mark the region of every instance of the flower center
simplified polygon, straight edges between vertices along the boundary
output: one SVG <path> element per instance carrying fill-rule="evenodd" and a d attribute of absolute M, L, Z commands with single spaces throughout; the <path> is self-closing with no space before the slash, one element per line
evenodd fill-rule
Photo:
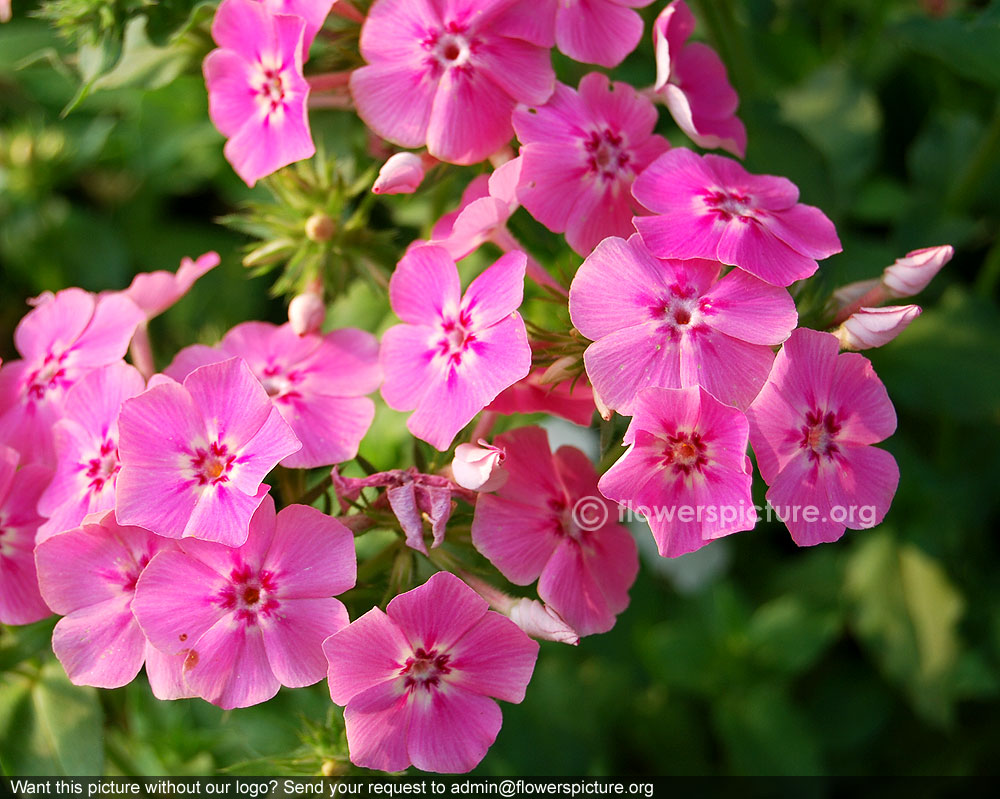
<path fill-rule="evenodd" d="M 452 669 L 447 665 L 451 656 L 447 654 L 439 654 L 435 648 L 428 652 L 422 648 L 418 648 L 411 657 L 407 658 L 400 674 L 404 679 L 405 687 L 409 689 L 421 688 L 428 690 L 439 684 L 441 676 L 449 674 Z"/>
<path fill-rule="evenodd" d="M 261 66 L 258 89 L 257 90 L 259 102 L 271 113 L 278 111 L 284 104 L 285 96 L 285 90 L 282 77 L 279 69 Z"/>
<path fill-rule="evenodd" d="M 631 157 L 623 142 L 623 135 L 613 132 L 610 128 L 606 128 L 602 131 L 591 131 L 589 138 L 584 140 L 584 148 L 587 154 L 587 161 L 590 171 L 601 176 L 606 180 L 611 180 L 620 177 L 631 177 L 633 173 L 630 163 Z"/>
<path fill-rule="evenodd" d="M 480 43 L 478 39 L 468 34 L 467 27 L 455 22 L 450 22 L 441 30 L 431 32 L 422 40 L 421 45 L 429 54 L 426 59 L 426 63 L 434 68 L 437 73 L 451 69 L 461 69 L 466 70 L 471 68 L 469 62 Z"/>
<path fill-rule="evenodd" d="M 122 576 L 124 580 L 123 589 L 128 593 L 134 593 L 138 579 L 145 567 L 149 563 L 150 557 L 144 554 L 137 563 L 133 563 L 125 569 Z"/>
<path fill-rule="evenodd" d="M 718 189 L 705 196 L 705 202 L 709 210 L 717 214 L 722 220 L 727 222 L 736 219 L 743 221 L 749 221 L 757 218 L 758 213 L 754 206 L 752 197 L 747 194 L 732 189 Z"/>
<path fill-rule="evenodd" d="M 457 318 L 443 320 L 441 327 L 441 336 L 438 342 L 438 349 L 441 355 L 448 358 L 450 362 L 456 365 L 460 363 L 464 352 L 476 341 L 476 337 L 471 328 L 471 321 L 465 312 L 461 312 Z"/>
<path fill-rule="evenodd" d="M 66 355 L 55 355 L 50 353 L 46 355 L 45 359 L 40 367 L 28 376 L 26 392 L 31 400 L 42 400 L 47 392 L 68 383 L 65 370 L 62 363 Z"/>
<path fill-rule="evenodd" d="M 298 376 L 293 373 L 283 373 L 281 366 L 272 364 L 264 369 L 263 373 L 258 375 L 258 377 L 269 397 L 275 400 L 286 400 L 299 395 L 295 388 Z"/>
<path fill-rule="evenodd" d="M 228 482 L 230 473 L 237 456 L 236 454 L 230 454 L 227 446 L 219 442 L 214 442 L 206 449 L 197 447 L 194 454 L 190 459 L 194 477 L 200 485 L 215 485 Z"/>
<path fill-rule="evenodd" d="M 675 339 L 703 328 L 703 315 L 710 310 L 710 302 L 698 296 L 695 288 L 676 284 L 670 287 L 670 294 L 651 308 L 654 319 L 661 320 L 660 330 L 669 334 Z"/>
<path fill-rule="evenodd" d="M 100 493 L 108 483 L 112 483 L 120 468 L 116 443 L 107 438 L 102 444 L 98 454 L 86 462 L 86 477 L 90 478 L 89 488 L 95 493 Z"/>
<path fill-rule="evenodd" d="M 801 433 L 800 448 L 809 450 L 809 457 L 814 460 L 824 456 L 831 457 L 840 450 L 835 441 L 841 427 L 836 421 L 834 412 L 823 413 L 817 410 L 806 414 L 806 424 L 801 427 Z"/>
<path fill-rule="evenodd" d="M 666 439 L 666 445 L 664 449 L 664 465 L 672 468 L 675 473 L 687 475 L 694 471 L 701 472 L 708 461 L 706 454 L 706 446 L 697 432 L 678 432 Z"/>
<path fill-rule="evenodd" d="M 256 572 L 248 565 L 243 564 L 232 569 L 228 582 L 218 594 L 217 601 L 222 607 L 235 613 L 237 619 L 251 625 L 256 624 L 259 616 L 270 616 L 280 605 L 275 595 L 277 588 L 275 577 L 270 571 L 264 570 Z"/>

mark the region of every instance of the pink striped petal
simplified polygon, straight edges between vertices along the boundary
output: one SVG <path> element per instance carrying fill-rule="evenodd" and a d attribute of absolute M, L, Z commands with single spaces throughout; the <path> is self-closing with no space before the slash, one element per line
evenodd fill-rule
<path fill-rule="evenodd" d="M 184 675 L 187 686 L 197 695 L 209 702 L 225 709 L 251 706 L 268 700 L 276 694 L 280 685 L 269 664 L 260 626 L 235 623 L 229 618 L 223 618 L 196 640 L 184 661 Z"/>
<path fill-rule="evenodd" d="M 348 614 L 343 604 L 335 598 L 289 599 L 283 597 L 275 614 L 261 619 L 260 627 L 270 669 L 281 684 L 290 687 L 301 687 L 316 683 L 326 675 L 328 665 L 322 647 L 324 640 L 349 624 Z"/>
<path fill-rule="evenodd" d="M 396 624 L 414 649 L 422 648 L 429 652 L 434 649 L 449 650 L 470 628 L 481 620 L 488 610 L 488 603 L 457 577 L 447 572 L 436 572 L 424 585 L 395 597 L 388 605 L 386 611 L 389 619 Z M 440 612 L 443 607 L 449 608 L 447 614 Z"/>
<path fill-rule="evenodd" d="M 343 706 L 348 704 L 352 698 L 376 685 L 395 680 L 399 675 L 405 661 L 412 651 L 408 642 L 399 629 L 378 607 L 372 609 L 348 626 L 326 639 L 322 646 L 329 664 L 328 680 L 331 697 L 336 704 Z"/>
<path fill-rule="evenodd" d="M 434 325 L 446 314 L 458 309 L 461 293 L 458 273 L 454 262 L 443 248 L 435 246 L 423 246 L 409 251 L 399 262 L 390 281 L 389 292 L 393 311 L 405 322 L 416 325 Z"/>
<path fill-rule="evenodd" d="M 120 595 L 79 610 L 60 620 L 53 631 L 53 650 L 73 684 L 115 689 L 127 684 L 135 678 L 144 663 L 146 640 L 130 610 L 130 595 Z"/>
<path fill-rule="evenodd" d="M 453 685 L 438 690 L 414 692 L 410 697 L 410 722 L 407 740 L 408 755 L 417 769 L 444 773 L 463 773 L 469 771 L 479 763 L 495 740 L 502 723 L 501 712 L 495 701 Z"/>

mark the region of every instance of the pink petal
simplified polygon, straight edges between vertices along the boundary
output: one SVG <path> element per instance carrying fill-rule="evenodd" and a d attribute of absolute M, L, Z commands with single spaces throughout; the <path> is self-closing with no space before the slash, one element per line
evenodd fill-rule
<path fill-rule="evenodd" d="M 256 71 L 252 63 L 240 54 L 230 49 L 215 49 L 207 55 L 203 63 L 203 72 L 209 97 L 209 116 L 219 132 L 228 138 L 234 136 L 258 114 L 258 104 L 250 88 Z"/>
<path fill-rule="evenodd" d="M 165 654 L 147 642 L 145 648 L 145 665 L 147 677 L 153 694 L 158 700 L 170 700 L 184 698 L 189 698 L 194 696 L 184 683 L 183 674 L 183 666 L 188 653 L 184 652 L 174 655 Z"/>
<path fill-rule="evenodd" d="M 314 684 L 326 676 L 327 664 L 322 647 L 324 640 L 349 624 L 348 614 L 343 604 L 334 598 L 290 599 L 282 597 L 278 610 L 270 616 L 261 619 L 260 627 L 269 666 L 274 675 L 283 685 L 294 688 Z"/>
<path fill-rule="evenodd" d="M 272 413 L 273 407 L 266 393 L 245 362 L 237 357 L 201 367 L 185 378 L 184 387 L 190 394 L 195 405 L 209 426 L 208 433 L 210 437 L 224 439 L 228 445 L 234 448 L 242 448 L 259 432 Z"/>
<path fill-rule="evenodd" d="M 550 512 L 549 499 L 563 495 L 562 481 L 557 474 L 545 430 L 536 426 L 529 426 L 504 433 L 493 440 L 496 446 L 503 447 L 506 453 L 505 467 L 510 475 L 507 483 L 497 494 L 504 499 L 531 505 Z"/>
<path fill-rule="evenodd" d="M 435 246 L 422 246 L 409 251 L 399 262 L 390 281 L 390 302 L 395 313 L 405 322 L 412 324 L 434 325 L 446 314 L 458 308 L 461 292 L 457 268 L 445 249 Z"/>
<path fill-rule="evenodd" d="M 144 321 L 145 315 L 129 298 L 121 294 L 108 294 L 98 299 L 90 323 L 77 340 L 67 358 L 66 363 L 78 368 L 85 367 L 92 368 L 105 365 L 123 358 L 133 334 L 139 323 Z"/>
<path fill-rule="evenodd" d="M 439 374 L 438 365 L 435 358 L 436 333 L 431 327 L 401 324 L 388 329 L 382 336 L 380 359 L 386 378 L 381 388 L 381 395 L 391 409 L 404 411 L 411 410 L 420 404 Z"/>
<path fill-rule="evenodd" d="M 747 343 L 735 338 L 710 331 L 682 339 L 680 353 L 680 367 L 681 387 L 700 385 L 725 403 L 745 410 L 756 397 L 767 379 L 774 359 L 774 354 L 770 347 Z"/>
<path fill-rule="evenodd" d="M 642 19 L 635 12 L 607 0 L 582 0 L 572 5 L 560 7 L 556 20 L 556 43 L 560 51 L 577 61 L 596 64 L 610 68 L 617 66 L 637 46 L 642 35 L 643 25 Z"/>
<path fill-rule="evenodd" d="M 624 134 L 633 146 L 650 136 L 658 120 L 658 114 L 652 102 L 627 83 L 617 81 L 612 84 L 604 73 L 590 72 L 580 80 L 578 92 L 586 117 L 613 127 Z"/>
<path fill-rule="evenodd" d="M 251 187 L 260 179 L 292 163 L 312 157 L 316 153 L 309 126 L 305 98 L 301 97 L 297 102 L 289 102 L 282 110 L 249 120 L 225 145 L 224 154 L 236 173 Z"/>
<path fill-rule="evenodd" d="M 272 29 L 269 13 L 261 3 L 251 4 L 251 0 L 224 0 L 217 9 L 212 25 L 212 36 L 219 46 L 239 53 L 249 60 L 260 61 L 262 55 L 271 51 L 274 46 L 268 35 Z"/>
<path fill-rule="evenodd" d="M 555 88 L 547 103 L 536 108 L 522 104 L 517 107 L 512 116 L 512 123 L 522 144 L 557 144 L 576 143 L 585 136 L 583 115 L 581 111 L 581 104 L 577 92 L 570 87 L 557 82 Z"/>
<path fill-rule="evenodd" d="M 765 218 L 764 224 L 772 234 L 799 253 L 817 259 L 823 259 L 841 251 L 842 247 L 833 224 L 820 209 L 800 203 Z"/>
<path fill-rule="evenodd" d="M 180 535 L 170 535 L 173 531 L 165 528 L 161 534 L 171 537 L 194 537 L 232 547 L 240 546 L 246 542 L 250 520 L 268 493 L 270 487 L 263 484 L 255 494 L 247 494 L 226 484 L 218 486 L 206 486 L 198 496 Z"/>
<path fill-rule="evenodd" d="M 472 526 L 472 540 L 474 547 L 496 567 L 508 580 L 517 585 L 528 585 L 538 578 L 559 542 L 562 532 L 556 516 L 551 510 L 489 495 L 483 495 L 477 500 L 474 520 Z M 514 475 L 518 473 L 509 468 L 508 474 Z"/>
<path fill-rule="evenodd" d="M 549 50 L 518 39 L 495 36 L 484 41 L 475 54 L 477 69 L 481 69 L 488 79 L 492 81 L 506 94 L 518 102 L 530 104 L 544 104 L 552 94 L 555 87 L 555 75 L 552 68 Z"/>
<path fill-rule="evenodd" d="M 370 427 L 375 414 L 374 402 L 366 397 L 354 398 L 317 396 L 309 396 L 305 401 L 294 399 L 282 403 L 277 406 L 282 416 L 291 426 L 293 431 L 302 443 L 302 448 L 297 452 L 285 457 L 280 463 L 287 468 L 310 468 L 344 462 L 356 456 L 360 443 Z"/>
<path fill-rule="evenodd" d="M 452 68 L 444 74 L 435 95 L 426 134 L 428 152 L 441 160 L 451 163 L 465 165 L 481 161 L 502 147 L 514 135 L 510 117 L 516 104 L 514 99 L 482 72 L 465 73 Z"/>
<path fill-rule="evenodd" d="M 426 53 L 420 43 L 434 30 L 440 28 L 442 23 L 441 10 L 437 0 L 382 0 L 373 4 L 367 15 L 360 37 L 360 51 L 366 61 L 419 61 Z"/>
<path fill-rule="evenodd" d="M 394 680 L 398 677 L 405 661 L 412 651 L 408 642 L 399 629 L 378 607 L 372 609 L 348 626 L 326 639 L 322 646 L 329 664 L 328 680 L 332 701 L 339 705 L 347 705 L 353 697 L 378 684 Z"/>
<path fill-rule="evenodd" d="M 305 25 L 304 53 L 308 55 L 309 49 L 317 33 L 322 26 L 333 4 L 333 0 L 265 0 L 265 5 L 273 12 L 280 14 L 297 15 L 303 18 Z"/>
<path fill-rule="evenodd" d="M 579 191 L 571 213 L 566 232 L 567 242 L 577 254 L 586 256 L 604 239 L 610 236 L 628 236 L 634 230 L 631 220 L 633 211 L 631 202 L 628 197 L 628 186 L 625 181 L 602 185 L 602 180 L 595 175 L 588 177 Z"/>
<path fill-rule="evenodd" d="M 775 345 L 785 340 L 796 326 L 797 314 L 794 302 L 786 289 L 769 284 L 752 276 L 741 270 L 733 270 L 714 286 L 706 295 L 714 312 L 706 321 L 714 329 L 729 336 L 754 344 Z"/>
<path fill-rule="evenodd" d="M 717 53 L 712 48 L 697 42 L 689 44 L 682 49 L 673 65 L 673 82 L 679 86 L 690 105 L 691 111 L 696 120 L 720 120 L 731 117 L 735 114 L 739 102 L 737 94 L 729 82 L 725 66 Z"/>
<path fill-rule="evenodd" d="M 215 348 L 202 345 L 192 345 L 179 351 L 172 362 L 164 370 L 164 374 L 175 381 L 180 383 L 197 368 L 210 364 L 222 362 L 228 358 L 227 354 Z"/>
<path fill-rule="evenodd" d="M 386 612 L 390 620 L 397 625 L 414 650 L 422 648 L 428 651 L 435 649 L 449 650 L 472 626 L 480 621 L 488 610 L 488 603 L 457 577 L 447 572 L 436 572 L 424 585 L 397 596 L 388 604 Z"/>
<path fill-rule="evenodd" d="M 344 712 L 347 739 L 351 762 L 358 766 L 387 772 L 400 771 L 410 766 L 410 756 L 407 752 L 407 736 L 410 725 L 411 707 L 401 681 L 391 681 L 374 686 L 352 697 Z"/>
<path fill-rule="evenodd" d="M 218 593 L 225 584 L 225 578 L 203 562 L 180 551 L 167 551 L 157 554 L 144 569 L 137 583 L 132 610 L 143 632 L 154 647 L 168 654 L 180 653 L 190 649 L 205 632 L 230 613 L 218 601 Z"/>
<path fill-rule="evenodd" d="M 276 694 L 280 685 L 269 664 L 260 626 L 237 623 L 230 618 L 223 618 L 196 640 L 185 660 L 184 673 L 187 686 L 198 696 L 224 709 L 246 707 L 266 701 Z"/>
<path fill-rule="evenodd" d="M 581 182 L 588 173 L 587 163 L 564 143 L 542 141 L 533 141 L 522 147 L 521 156 L 523 160 L 522 182 L 517 191 L 518 198 L 533 217 L 554 232 L 564 232 L 571 221 L 574 203 L 566 200 L 576 197 Z M 524 143 L 525 133 L 518 136 Z"/>
<path fill-rule="evenodd" d="M 828 484 L 828 493 L 839 513 L 846 511 L 847 517 L 844 522 L 849 529 L 868 529 L 881 523 L 889 509 L 899 483 L 899 469 L 894 457 L 886 451 L 875 447 L 863 446 L 846 448 L 844 463 L 834 473 L 834 478 Z"/>
<path fill-rule="evenodd" d="M 432 76 L 430 71 L 417 62 L 409 64 L 387 63 L 378 62 L 355 70 L 351 75 L 350 88 L 357 112 L 364 122 L 380 136 L 403 147 L 420 147 L 427 139 L 433 104 L 439 81 Z"/>
<path fill-rule="evenodd" d="M 856 445 L 873 444 L 888 438 L 896 430 L 896 414 L 885 387 L 877 375 L 868 359 L 854 353 L 845 353 L 837 356 L 833 376 L 833 382 L 828 401 L 841 407 L 844 418 L 838 420 L 842 427 L 837 439 Z"/>
<path fill-rule="evenodd" d="M 356 578 L 356 560 L 353 535 L 343 524 L 313 508 L 300 505 L 288 505 L 277 516 L 275 532 L 266 556 L 266 566 L 280 581 L 282 599 L 316 598 L 340 594 L 354 587 Z"/>
<path fill-rule="evenodd" d="M 197 280 L 220 263 L 220 256 L 214 252 L 208 252 L 194 260 L 184 257 L 176 273 L 161 271 L 137 274 L 124 293 L 150 318 L 157 316 L 184 296 Z"/>
<path fill-rule="evenodd" d="M 26 359 L 43 358 L 51 351 L 63 352 L 79 338 L 90 322 L 94 312 L 95 296 L 81 289 L 72 288 L 58 292 L 52 301 L 39 305 L 27 313 L 18 324 L 14 333 L 14 343 L 19 353 Z"/>
<path fill-rule="evenodd" d="M 146 640 L 130 610 L 130 595 L 121 595 L 76 611 L 60 620 L 54 629 L 52 643 L 54 652 L 73 684 L 115 689 L 127 684 L 135 678 L 144 663 Z"/>
<path fill-rule="evenodd" d="M 494 701 L 456 686 L 450 685 L 427 692 L 417 690 L 410 694 L 410 723 L 406 749 L 415 767 L 427 771 L 446 773 L 461 773 L 469 771 L 479 763 L 495 740 L 502 723 L 501 711 Z"/>
<path fill-rule="evenodd" d="M 523 252 L 515 251 L 504 255 L 472 281 L 463 297 L 461 307 L 468 315 L 474 328 L 483 328 L 498 323 L 518 309 L 523 299 L 524 279 L 526 263 L 526 257 Z"/>
<path fill-rule="evenodd" d="M 814 259 L 800 253 L 773 235 L 767 227 L 754 221 L 735 219 L 725 226 L 718 244 L 717 255 L 718 260 L 745 270 L 765 281 L 780 286 L 787 286 L 796 281 L 811 276 L 819 267 Z M 767 224 L 774 220 L 772 216 Z"/>
<path fill-rule="evenodd" d="M 625 415 L 631 414 L 636 394 L 642 389 L 651 386 L 677 388 L 682 386 L 680 349 L 659 331 L 656 322 L 643 325 L 622 329 L 602 338 L 589 346 L 584 355 L 584 361 L 591 383 L 607 405 Z"/>

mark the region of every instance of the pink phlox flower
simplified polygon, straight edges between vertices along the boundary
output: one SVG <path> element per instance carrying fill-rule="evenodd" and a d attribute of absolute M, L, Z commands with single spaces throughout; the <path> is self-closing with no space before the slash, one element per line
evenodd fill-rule
<path fill-rule="evenodd" d="M 387 330 L 382 338 L 381 361 L 385 378 L 381 391 L 386 403 L 395 410 L 413 411 L 406 424 L 412 434 L 442 451 L 449 447 L 455 435 L 503 390 L 528 374 L 532 360 L 524 322 L 516 310 L 522 302 L 526 257 L 522 252 L 507 253 L 473 280 L 462 297 L 457 266 L 442 247 L 424 246 L 413 249 L 401 259 L 390 281 L 390 302 L 403 323 Z"/>
<path fill-rule="evenodd" d="M 457 484 L 469 490 L 488 493 L 497 490 L 506 482 L 508 475 L 503 466 L 505 455 L 503 448 L 491 445 L 481 438 L 477 444 L 465 443 L 457 445 L 451 467 L 452 473 Z"/>
<path fill-rule="evenodd" d="M 534 10 L 529 12 L 550 19 L 554 12 L 554 41 L 560 51 L 576 61 L 612 68 L 617 66 L 634 50 L 641 40 L 643 25 L 641 17 L 632 9 L 648 6 L 654 0 L 541 0 L 534 4 Z"/>
<path fill-rule="evenodd" d="M 36 510 L 37 503 L 51 476 L 50 469 L 38 464 L 31 464 L 18 468 L 21 458 L 18 451 L 0 444 L 0 623 L 14 625 L 33 623 L 52 614 L 39 592 L 34 556 L 37 530 L 43 519 Z"/>
<path fill-rule="evenodd" d="M 494 401 L 487 406 L 486 410 L 505 415 L 539 413 L 551 414 L 585 427 L 590 425 L 595 408 L 591 386 L 585 376 L 575 382 L 567 380 L 552 384 L 543 382 L 544 368 L 539 368 L 501 393 Z"/>
<path fill-rule="evenodd" d="M 752 445 L 762 477 L 770 487 L 766 497 L 800 547 L 838 540 L 846 529 L 867 529 L 882 522 L 898 486 L 899 472 L 895 459 L 887 451 L 871 446 L 890 436 L 896 428 L 896 415 L 885 388 L 867 359 L 856 353 L 839 353 L 839 341 L 832 334 L 799 328 L 793 333 L 776 357 L 769 380 L 748 410 Z"/>
<path fill-rule="evenodd" d="M 699 385 L 681 389 L 647 388 L 637 394 L 632 419 L 623 440 L 628 449 L 602 477 L 598 486 L 605 496 L 629 507 L 636 514 L 645 516 L 662 557 L 675 557 L 698 549 L 713 539 L 753 528 L 757 519 L 751 495 L 751 463 L 747 456 L 748 422 L 742 411 L 722 403 Z"/>
<path fill-rule="evenodd" d="M 818 209 L 798 202 L 798 189 L 787 178 L 750 174 L 732 159 L 711 154 L 700 156 L 685 148 L 676 148 L 660 156 L 634 181 L 633 196 L 655 215 L 635 217 L 634 223 L 648 249 L 659 258 L 707 258 L 738 267 L 774 285 L 785 286 L 812 275 L 818 267 L 817 261 L 842 250 L 832 222 Z"/>
<path fill-rule="evenodd" d="M 425 169 L 422 158 L 418 154 L 409 152 L 400 152 L 392 155 L 381 167 L 377 178 L 372 187 L 372 193 L 389 195 L 400 194 L 411 194 L 419 187 L 425 177 Z"/>
<path fill-rule="evenodd" d="M 745 155 L 747 137 L 745 126 L 735 114 L 739 102 L 737 94 L 729 83 L 724 64 L 713 49 L 701 43 L 687 41 L 695 27 L 695 19 L 684 0 L 675 0 L 665 7 L 654 22 L 653 38 L 656 55 L 657 75 L 654 90 L 667 107 L 680 128 L 699 146 L 707 149 L 722 148 L 741 158 Z"/>
<path fill-rule="evenodd" d="M 119 524 L 139 526 L 170 538 L 194 537 L 238 547 L 246 541 L 250 520 L 270 488 L 261 481 L 277 463 L 300 448 L 300 443 L 244 360 L 235 358 L 194 369 L 181 384 L 165 380 L 124 402 L 119 418 L 119 456 L 121 465 L 116 486 L 116 513 Z"/>
<path fill-rule="evenodd" d="M 427 549 L 424 540 L 423 515 L 427 516 L 432 528 L 432 548 L 438 547 L 444 540 L 446 525 L 451 515 L 453 498 L 461 498 L 471 504 L 475 503 L 477 495 L 475 491 L 465 489 L 445 476 L 423 474 L 413 467 L 403 470 L 398 469 L 374 474 L 363 478 L 342 477 L 335 466 L 332 473 L 332 481 L 343 511 L 347 511 L 365 488 L 385 488 L 385 493 L 375 501 L 374 507 L 388 505 L 397 518 L 404 533 L 407 545 L 426 555 Z"/>
<path fill-rule="evenodd" d="M 305 24 L 305 29 L 303 41 L 303 60 L 308 60 L 310 48 L 316 35 L 323 25 L 333 5 L 333 0 L 261 0 L 266 8 L 274 14 L 300 16 Z"/>
<path fill-rule="evenodd" d="M 228 140 L 224 149 L 225 156 L 237 173 L 248 185 L 286 165 L 313 156 L 315 150 L 309 127 L 307 105 L 309 86 L 303 75 L 303 49 L 306 21 L 300 16 L 273 13 L 263 4 L 254 0 L 222 0 L 213 21 L 212 35 L 219 48 L 208 54 L 202 66 L 209 96 L 209 113 L 214 124 Z"/>
<path fill-rule="evenodd" d="M 140 576 L 132 606 L 138 622 L 152 645 L 168 655 L 183 654 L 183 681 L 189 692 L 223 708 L 244 707 L 266 701 L 276 694 L 280 685 L 297 688 L 318 682 L 327 673 L 322 641 L 350 623 L 344 604 L 333 597 L 355 586 L 356 560 L 353 535 L 340 522 L 309 506 L 289 505 L 276 515 L 273 500 L 267 496 L 253 516 L 246 542 L 235 549 L 211 542 L 186 539 L 174 550 L 157 554 Z"/>
<path fill-rule="evenodd" d="M 455 262 L 461 260 L 488 241 L 492 241 L 505 250 L 510 241 L 510 235 L 506 228 L 507 221 L 519 205 L 516 195 L 516 188 L 520 179 L 522 159 L 514 158 L 499 167 L 490 176 L 480 175 L 471 181 L 464 192 L 459 207 L 454 211 L 443 216 L 433 227 L 430 243 L 444 247 Z"/>
<path fill-rule="evenodd" d="M 667 140 L 653 133 L 658 117 L 654 104 L 625 83 L 611 83 L 604 74 L 590 73 L 581 80 L 578 91 L 559 83 L 547 105 L 535 107 L 518 106 L 512 120 L 521 144 L 520 157 L 523 163 L 516 195 L 529 213 L 553 232 L 566 233 L 567 242 L 579 255 L 586 255 L 605 237 L 615 235 L 625 237 L 633 233 L 632 216 L 640 210 L 630 194 L 633 180 L 670 146 Z"/>
<path fill-rule="evenodd" d="M 75 382 L 92 370 L 119 360 L 125 355 L 132 335 L 145 315 L 129 298 L 119 294 L 99 297 L 77 288 L 70 288 L 59 292 L 27 313 L 15 330 L 14 342 L 23 359 L 7 362 L 0 370 L 0 440 L 18 450 L 25 460 L 55 465 L 53 426 L 63 413 L 66 393 Z"/>
<path fill-rule="evenodd" d="M 208 252 L 194 260 L 184 256 L 176 273 L 159 270 L 149 273 L 141 273 L 136 275 L 129 287 L 122 292 L 144 311 L 147 321 L 159 315 L 174 304 L 189 291 L 193 284 L 201 277 L 220 263 L 219 255 L 214 252 Z"/>
<path fill-rule="evenodd" d="M 115 502 L 115 487 L 120 466 L 118 451 L 118 417 L 123 401 L 144 392 L 146 383 L 135 368 L 120 361 L 90 372 L 67 392 L 64 416 L 55 425 L 54 434 L 57 465 L 54 476 L 38 502 L 38 511 L 48 519 L 38 530 L 39 543 L 57 533 L 78 527 L 89 514 L 113 509 Z"/>
<path fill-rule="evenodd" d="M 367 64 L 351 74 L 350 87 L 359 115 L 377 134 L 403 147 L 414 148 L 426 145 L 429 153 L 440 160 L 458 164 L 477 163 L 501 148 L 512 137 L 511 114 L 517 102 L 544 104 L 556 84 L 549 53 L 551 31 L 542 30 L 527 3 L 508 0 L 485 0 L 439 3 L 434 0 L 375 0 L 361 31 L 360 51 Z"/>
<path fill-rule="evenodd" d="M 509 619 L 489 609 L 486 601 L 454 575 L 439 571 L 423 585 L 392 599 L 384 612 L 376 607 L 325 641 L 323 647 L 329 662 L 328 680 L 332 701 L 345 707 L 344 715 L 351 761 L 361 767 L 397 772 L 411 765 L 428 772 L 466 772 L 477 766 L 494 741 L 503 721 L 496 700 L 521 703 L 537 657 L 538 646 Z"/>
<path fill-rule="evenodd" d="M 745 408 L 757 394 L 767 378 L 775 355 L 771 348 L 785 340 L 797 323 L 797 312 L 788 290 L 767 283 L 737 269 L 719 278 L 721 265 L 716 261 L 693 259 L 684 261 L 653 258 L 637 234 L 626 241 L 614 237 L 604 240 L 580 267 L 570 289 L 569 310 L 574 326 L 592 342 L 583 355 L 589 378 L 607 406 L 630 416 L 639 390 L 652 386 L 675 388 L 702 385 L 723 402 Z"/>
<path fill-rule="evenodd" d="M 192 695 L 183 688 L 181 669 L 184 657 L 165 655 L 148 643 L 133 614 L 131 607 L 138 577 L 157 552 L 175 550 L 174 542 L 139 528 L 118 526 L 113 512 L 89 514 L 80 526 L 54 535 L 39 543 L 35 554 L 40 591 L 54 611 L 65 616 L 55 626 L 52 642 L 54 652 L 73 684 L 110 688 L 126 685 L 134 679 L 144 663 L 154 695 L 160 699 L 174 699 Z"/>
<path fill-rule="evenodd" d="M 581 636 L 605 632 L 613 627 L 616 615 L 628 607 L 628 592 L 638 573 L 637 546 L 627 529 L 618 522 L 617 507 L 599 495 L 597 473 L 587 457 L 578 449 L 564 446 L 552 454 L 544 429 L 528 426 L 496 437 L 495 443 L 506 451 L 505 471 L 510 475 L 505 485 L 494 494 L 480 494 L 471 531 L 473 544 L 512 583 L 525 586 L 538 579 L 538 596 L 558 613 Z"/>
<path fill-rule="evenodd" d="M 276 408 L 302 444 L 302 448 L 280 461 L 287 468 L 311 468 L 339 463 L 353 458 L 374 417 L 374 402 L 364 395 L 375 391 L 381 381 L 377 339 L 367 332 L 350 328 L 333 331 L 325 335 L 297 335 L 289 323 L 279 326 L 262 322 L 248 322 L 233 327 L 215 348 L 196 345 L 183 349 L 164 373 L 181 381 L 197 367 L 235 357 L 242 358 L 260 382 Z"/>
<path fill-rule="evenodd" d="M 876 308 L 862 307 L 843 322 L 838 329 L 834 331 L 844 349 L 851 350 L 860 350 L 883 346 L 894 339 L 908 327 L 921 313 L 922 309 L 915 304 L 905 306 L 888 306 Z"/>

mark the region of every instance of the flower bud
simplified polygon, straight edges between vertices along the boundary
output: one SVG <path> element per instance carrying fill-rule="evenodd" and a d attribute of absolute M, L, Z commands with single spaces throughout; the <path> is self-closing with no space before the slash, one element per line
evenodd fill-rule
<path fill-rule="evenodd" d="M 481 439 L 478 446 L 469 443 L 461 444 L 456 448 L 452 469 L 455 483 L 466 489 L 483 492 L 490 492 L 501 488 L 510 475 L 501 467 L 506 456 L 504 450 L 493 446 Z"/>
<path fill-rule="evenodd" d="M 836 332 L 843 349 L 858 350 L 880 347 L 897 337 L 921 312 L 921 307 L 914 305 L 905 306 L 889 306 L 878 308 L 862 308 L 843 322 Z"/>
<path fill-rule="evenodd" d="M 294 297 L 289 304 L 288 313 L 289 321 L 294 332 L 300 336 L 320 332 L 325 319 L 326 309 L 322 296 L 318 292 L 307 291 Z"/>
<path fill-rule="evenodd" d="M 923 290 L 943 266 L 953 257 L 954 249 L 950 244 L 908 252 L 905 257 L 897 259 L 894 264 L 886 268 L 883 274 L 882 283 L 888 290 L 890 297 L 902 298 L 912 296 Z"/>
<path fill-rule="evenodd" d="M 567 624 L 559 614 L 550 607 L 537 600 L 523 598 L 513 603 L 508 613 L 509 617 L 528 635 L 533 638 L 554 641 L 574 645 L 578 644 L 579 636 L 574 629 Z"/>
<path fill-rule="evenodd" d="M 422 160 L 419 155 L 409 152 L 400 152 L 393 155 L 384 163 L 372 188 L 372 192 L 376 194 L 409 194 L 414 192 L 419 186 L 424 178 L 425 172 Z"/>
<path fill-rule="evenodd" d="M 333 219 L 325 213 L 316 212 L 306 220 L 305 229 L 306 236 L 312 241 L 317 242 L 325 242 L 330 240 L 333 236 L 335 232 L 335 224 Z"/>

